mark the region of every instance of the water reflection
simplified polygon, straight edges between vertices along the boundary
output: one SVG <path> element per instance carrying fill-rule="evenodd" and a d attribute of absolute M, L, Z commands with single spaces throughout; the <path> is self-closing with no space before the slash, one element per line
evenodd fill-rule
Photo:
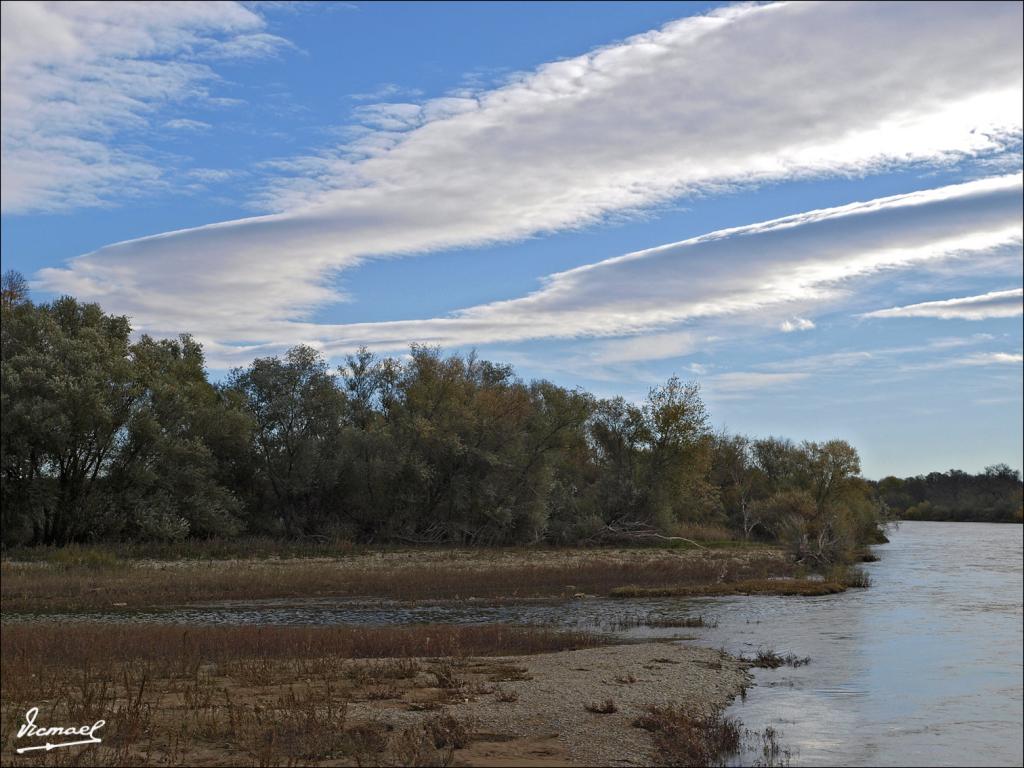
<path fill-rule="evenodd" d="M 785 731 L 785 742 L 800 751 L 794 765 L 1020 765 L 1024 757 L 1024 724 L 1022 649 L 1022 528 L 1008 525 L 908 523 L 892 535 L 892 543 L 880 549 L 883 561 L 867 566 L 875 585 L 830 599 L 788 602 L 778 607 L 774 620 L 759 627 L 757 639 L 813 657 L 810 668 L 757 672 L 759 685 L 731 711 L 751 726 L 773 725 Z M 723 620 L 708 636 L 741 628 L 735 621 Z M 740 632 L 726 648 L 747 642 Z"/>

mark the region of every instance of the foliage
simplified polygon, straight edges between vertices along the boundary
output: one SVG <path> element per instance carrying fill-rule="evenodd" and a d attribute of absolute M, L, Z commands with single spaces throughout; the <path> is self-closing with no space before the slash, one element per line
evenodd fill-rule
<path fill-rule="evenodd" d="M 5 290 L 2 311 L 2 535 L 5 543 L 24 541 L 59 544 L 105 538 L 178 538 L 186 536 L 230 535 L 240 529 L 234 513 L 239 509 L 233 493 L 219 481 L 219 457 L 227 458 L 233 437 L 224 435 L 225 429 L 244 430 L 244 415 L 230 414 L 205 377 L 201 347 L 188 337 L 158 342 L 146 337 L 132 345 L 127 318 L 103 314 L 99 306 L 64 297 L 46 305 L 34 305 L 24 297 L 9 299 Z"/>
<path fill-rule="evenodd" d="M 256 535 L 335 541 L 501 545 L 596 540 L 609 531 L 653 540 L 695 528 L 728 529 L 745 539 L 785 540 L 797 558 L 817 565 L 840 561 L 877 535 L 878 512 L 873 488 L 859 477 L 858 453 L 846 442 L 802 443 L 712 433 L 698 385 L 673 377 L 638 403 L 597 397 L 545 381 L 523 382 L 509 366 L 417 345 L 402 359 L 375 357 L 363 348 L 334 372 L 317 350 L 299 345 L 280 357 L 258 358 L 217 385 L 208 382 L 201 345 L 186 334 L 175 340 L 142 337 L 133 342 L 128 320 L 66 296 L 48 304 L 33 304 L 18 274 L 3 277 L 2 398 L 3 545 L 50 544 L 107 540 L 146 542 Z"/>
<path fill-rule="evenodd" d="M 953 470 L 943 473 L 937 472 L 905 478 L 887 477 L 878 482 L 878 495 L 897 517 L 909 520 L 931 520 L 997 522 L 1021 522 L 1021 512 L 1024 489 L 1020 473 L 1003 464 L 997 464 L 986 468 L 982 473 L 974 474 Z"/>

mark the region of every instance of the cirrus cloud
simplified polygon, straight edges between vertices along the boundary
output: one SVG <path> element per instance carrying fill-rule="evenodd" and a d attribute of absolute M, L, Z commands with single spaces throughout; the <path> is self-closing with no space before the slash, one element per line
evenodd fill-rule
<path fill-rule="evenodd" d="M 204 98 L 206 85 L 217 80 L 216 73 L 200 60 L 264 56 L 288 44 L 283 39 L 261 31 L 265 23 L 259 15 L 238 2 L 122 2 L 114 3 L 4 2 L 2 6 L 2 60 L 0 64 L 3 162 L 0 183 L 4 213 L 23 213 L 102 205 L 160 186 L 165 171 L 143 151 L 118 148 L 116 137 L 147 129 L 152 114 L 167 104 Z M 202 130 L 211 127 L 202 121 L 180 117 L 162 122 L 170 129 Z"/>
<path fill-rule="evenodd" d="M 506 303 L 466 309 L 452 317 L 409 323 L 334 326 L 309 322 L 315 310 L 344 298 L 331 284 L 339 272 L 369 258 L 507 241 L 593 223 L 612 213 L 635 211 L 687 194 L 713 193 L 740 185 L 829 174 L 860 174 L 907 163 L 944 162 L 970 156 L 997 156 L 1018 146 L 1021 132 L 1021 7 L 1016 4 L 784 3 L 734 6 L 681 20 L 582 56 L 546 64 L 497 88 L 419 104 L 366 105 L 361 112 L 369 124 L 355 142 L 276 163 L 277 180 L 264 196 L 279 212 L 115 244 L 39 274 L 40 286 L 102 301 L 112 311 L 129 313 L 141 330 L 164 335 L 189 327 L 215 350 L 239 357 L 301 341 L 339 350 L 355 343 L 404 343 L 418 338 L 452 344 L 545 335 L 619 335 L 708 314 L 748 311 L 749 307 L 822 298 L 849 276 L 964 249 L 982 249 L 1005 243 L 1007 201 L 1000 191 L 984 186 L 864 204 L 854 210 L 815 212 L 682 243 L 552 276 L 538 293 Z M 768 286 L 761 299 L 750 281 L 707 263 L 682 282 L 680 264 L 720 251 Z M 836 245 L 842 257 L 815 260 L 801 245 L 822 231 L 849 238 L 851 246 Z M 876 238 L 899 218 L 907 245 Z M 972 201 L 990 192 L 999 199 L 994 213 L 979 209 Z M 918 206 L 955 212 L 949 223 L 914 211 Z M 771 253 L 758 261 L 744 244 L 768 243 Z M 877 222 L 858 237 L 853 223 Z M 789 256 L 775 245 L 789 242 L 799 246 Z M 615 274 L 626 279 L 612 285 L 601 276 Z"/>
<path fill-rule="evenodd" d="M 861 316 L 868 318 L 901 318 L 906 317 L 952 319 L 981 320 L 993 318 L 1005 318 L 1021 316 L 1024 312 L 1024 289 L 996 291 L 974 296 L 926 302 L 874 311 Z"/>
<path fill-rule="evenodd" d="M 642 333 L 682 323 L 718 318 L 763 327 L 765 317 L 840 301 L 855 279 L 901 269 L 924 268 L 987 252 L 1003 253 L 1009 262 L 1020 263 L 1023 176 L 1016 174 L 852 204 L 725 230 L 549 275 L 539 290 L 524 297 L 463 309 L 446 318 L 328 326 L 295 324 L 326 350 L 348 351 L 362 344 L 393 349 L 415 342 L 455 346 L 546 338 L 603 337 Z M 695 347 L 693 334 L 667 333 L 636 344 L 634 359 L 657 359 L 659 346 L 674 355 Z M 632 342 L 621 341 L 612 356 L 628 360 L 621 347 Z"/>

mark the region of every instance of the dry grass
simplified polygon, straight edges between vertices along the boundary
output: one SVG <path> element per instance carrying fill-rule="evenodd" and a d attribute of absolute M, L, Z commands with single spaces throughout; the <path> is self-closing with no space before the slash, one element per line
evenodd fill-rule
<path fill-rule="evenodd" d="M 725 526 L 709 524 L 685 523 L 679 523 L 671 531 L 672 535 L 682 537 L 707 544 L 711 543 L 740 542 L 736 533 Z"/>
<path fill-rule="evenodd" d="M 792 653 L 784 654 L 779 654 L 772 650 L 768 649 L 759 649 L 753 657 L 749 658 L 744 658 L 752 667 L 768 669 L 776 669 L 785 666 L 796 668 L 809 664 L 811 660 L 809 657 L 799 657 Z"/>
<path fill-rule="evenodd" d="M 99 544 L 72 544 L 61 547 L 47 546 L 19 546 L 6 552 L 8 559 L 26 561 L 46 562 L 61 565 L 87 564 L 100 565 L 119 561 L 144 560 L 202 560 L 340 557 L 359 554 L 368 550 L 342 538 L 319 537 L 304 539 L 291 539 L 260 536 L 245 536 L 228 539 L 188 539 L 176 541 L 107 542 Z"/>
<path fill-rule="evenodd" d="M 867 588 L 871 586 L 871 578 L 867 572 L 859 568 L 848 566 L 839 566 L 829 573 L 828 578 L 831 580 L 836 581 L 850 588 Z"/>
<path fill-rule="evenodd" d="M 584 708 L 589 712 L 596 714 L 611 714 L 617 712 L 618 708 L 613 699 L 609 698 L 599 702 L 591 702 L 584 705 Z"/>
<path fill-rule="evenodd" d="M 848 584 L 829 580 L 819 580 L 788 578 L 776 579 L 758 579 L 731 581 L 710 584 L 678 585 L 659 587 L 647 587 L 636 585 L 615 588 L 610 593 L 612 597 L 629 598 L 702 596 L 752 594 L 790 596 L 817 596 L 834 594 L 842 592 L 848 588 Z"/>
<path fill-rule="evenodd" d="M 343 764 L 447 765 L 472 738 L 471 726 L 442 710 L 446 703 L 472 695 L 498 694 L 498 688 L 485 686 L 487 678 L 528 679 L 522 668 L 471 657 L 550 651 L 598 645 L 602 640 L 593 636 L 528 628 L 428 626 L 373 629 L 296 627 L 265 628 L 92 625 L 57 626 L 37 623 L 5 625 L 0 641 L 0 761 L 5 765 L 63 765 L 74 759 L 96 765 L 185 764 L 213 763 L 229 765 Z M 102 746 L 17 757 L 13 748 L 27 745 L 14 737 L 27 709 L 40 707 L 40 725 L 91 723 L 105 718 Z M 399 728 L 372 714 L 396 709 L 426 713 L 411 725 Z"/>
<path fill-rule="evenodd" d="M 622 631 L 640 627 L 659 628 L 704 628 L 717 626 L 717 620 L 707 620 L 702 616 L 680 617 L 676 618 L 660 616 L 643 615 L 635 616 L 619 616 L 608 622 L 607 626 L 616 631 Z"/>
<path fill-rule="evenodd" d="M 447 713 L 433 716 L 427 719 L 423 724 L 424 729 L 430 737 L 435 747 L 439 749 L 447 747 L 454 749 L 461 749 L 467 746 L 471 739 L 470 724 Z"/>
<path fill-rule="evenodd" d="M 682 708 L 670 707 L 652 707 L 634 722 L 635 726 L 652 732 L 654 740 L 656 764 L 667 766 L 711 766 L 724 764 L 725 759 L 737 752 L 741 746 L 742 730 L 737 722 L 720 714 L 704 717 L 695 716 Z"/>
<path fill-rule="evenodd" d="M 792 567 L 778 550 L 752 547 L 727 550 L 498 550 L 422 550 L 370 553 L 338 559 L 301 560 L 185 561 L 178 562 L 64 559 L 60 564 L 4 561 L 1 566 L 0 598 L 4 612 L 89 611 L 162 607 L 210 601 L 332 597 L 376 597 L 400 600 L 503 599 L 570 596 L 577 593 L 606 594 L 626 583 L 641 588 L 664 588 L 753 581 L 792 574 Z"/>
<path fill-rule="evenodd" d="M 58 659 L 61 666 L 84 666 L 116 659 L 144 661 L 159 665 L 161 669 L 192 671 L 200 664 L 223 664 L 239 659 L 257 659 L 270 665 L 274 660 L 336 658 L 353 659 L 484 656 L 505 656 L 560 651 L 604 645 L 609 641 L 594 634 L 502 625 L 416 625 L 393 627 L 251 627 L 247 626 L 193 627 L 170 625 L 75 624 L 71 626 L 34 623 L 5 625 L 0 636 L 0 657 L 5 667 L 39 664 Z M 409 678 L 419 671 L 413 662 L 389 661 L 386 670 L 366 666 L 372 676 L 387 678 Z"/>

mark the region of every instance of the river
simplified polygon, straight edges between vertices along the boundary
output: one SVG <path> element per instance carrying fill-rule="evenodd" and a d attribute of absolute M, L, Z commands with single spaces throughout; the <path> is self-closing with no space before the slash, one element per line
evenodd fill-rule
<path fill-rule="evenodd" d="M 783 732 L 783 743 L 797 752 L 793 765 L 1021 765 L 1024 760 L 1024 683 L 1022 615 L 1022 527 L 1018 525 L 906 522 L 890 534 L 891 542 L 876 549 L 882 560 L 865 566 L 873 581 L 871 588 L 831 597 L 803 599 L 723 599 L 715 602 L 719 626 L 701 637 L 735 651 L 764 646 L 812 658 L 807 667 L 757 671 L 758 685 L 730 710 L 750 728 L 775 727 Z"/>

